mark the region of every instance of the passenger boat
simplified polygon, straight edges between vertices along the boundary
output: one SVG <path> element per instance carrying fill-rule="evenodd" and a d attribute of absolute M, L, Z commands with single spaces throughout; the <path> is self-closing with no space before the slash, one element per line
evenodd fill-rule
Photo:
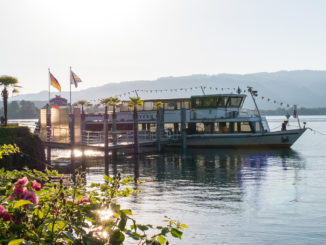
<path fill-rule="evenodd" d="M 169 146 L 181 146 L 181 134 L 185 134 L 187 147 L 215 147 L 219 148 L 226 147 L 262 147 L 287 148 L 291 147 L 301 135 L 305 132 L 306 128 L 300 126 L 296 129 L 277 131 L 271 131 L 265 116 L 261 116 L 255 100 L 258 93 L 248 86 L 248 91 L 253 99 L 255 106 L 254 112 L 243 109 L 243 105 L 247 95 L 240 92 L 235 94 L 221 94 L 192 96 L 189 98 L 144 100 L 142 106 L 137 107 L 138 115 L 139 135 L 146 134 L 151 134 L 155 135 L 158 122 L 158 109 L 155 105 L 158 101 L 162 102 L 163 118 L 163 137 Z M 117 134 L 129 131 L 132 132 L 133 126 L 133 108 L 129 105 L 129 101 L 123 101 L 117 108 L 116 116 Z M 103 129 L 103 121 L 99 118 L 103 115 L 86 115 L 86 130 L 91 131 L 98 131 Z M 108 125 L 110 131 L 112 127 L 112 114 L 109 114 Z M 182 122 L 185 126 L 185 130 L 182 130 Z M 182 110 L 184 115 L 182 120 Z"/>

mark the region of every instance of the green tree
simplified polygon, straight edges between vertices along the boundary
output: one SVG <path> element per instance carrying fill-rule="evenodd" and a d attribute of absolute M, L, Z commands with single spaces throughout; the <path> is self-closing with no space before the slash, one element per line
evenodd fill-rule
<path fill-rule="evenodd" d="M 14 88 L 16 84 L 18 83 L 18 79 L 17 78 L 5 75 L 0 77 L 0 86 L 3 86 L 4 88 L 1 94 L 3 99 L 4 117 L 4 125 L 7 126 L 8 116 L 8 100 L 9 94 L 8 89 L 9 87 L 13 87 L 14 89 L 13 92 L 17 92 L 18 91 Z"/>
<path fill-rule="evenodd" d="M 134 151 L 136 154 L 139 153 L 138 136 L 138 112 L 137 108 L 143 105 L 143 102 L 140 97 L 130 97 L 129 105 L 132 106 L 133 106 L 133 122 L 134 140 Z"/>
<path fill-rule="evenodd" d="M 12 102 L 8 104 L 8 118 L 19 118 L 17 117 L 20 112 L 20 107 L 18 102 L 16 101 L 12 101 Z"/>
<path fill-rule="evenodd" d="M 91 103 L 85 100 L 80 100 L 75 103 L 73 104 L 77 106 L 78 106 L 80 105 L 82 109 L 82 114 L 84 114 L 84 107 L 88 108 L 89 107 L 92 105 Z"/>
<path fill-rule="evenodd" d="M 35 105 L 33 102 L 29 101 L 22 100 L 20 103 L 20 109 L 17 118 L 17 114 L 16 117 L 16 118 L 29 119 L 34 118 L 38 118 L 39 116 L 39 110 Z"/>
<path fill-rule="evenodd" d="M 104 99 L 103 100 L 102 98 L 101 103 L 107 106 L 111 106 L 113 107 L 112 118 L 112 126 L 113 140 L 113 144 L 116 144 L 117 142 L 117 137 L 116 133 L 117 129 L 116 120 L 116 107 L 120 102 L 121 100 L 119 98 L 115 97 L 109 97 Z"/>

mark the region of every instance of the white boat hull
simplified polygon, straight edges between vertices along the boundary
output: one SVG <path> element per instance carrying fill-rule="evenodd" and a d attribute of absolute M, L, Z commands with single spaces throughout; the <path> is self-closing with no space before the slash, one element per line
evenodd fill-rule
<path fill-rule="evenodd" d="M 281 131 L 273 132 L 259 133 L 221 134 L 207 134 L 187 135 L 187 147 L 212 147 L 216 148 L 229 147 L 264 147 L 283 148 L 287 148 L 291 147 L 300 136 L 304 133 L 306 129 L 298 129 L 294 130 Z M 180 140 L 179 142 L 170 145 L 180 145 Z"/>

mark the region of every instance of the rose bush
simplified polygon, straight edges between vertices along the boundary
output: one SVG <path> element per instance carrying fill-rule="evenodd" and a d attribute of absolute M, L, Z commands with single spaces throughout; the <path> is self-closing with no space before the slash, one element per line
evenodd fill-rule
<path fill-rule="evenodd" d="M 168 244 L 168 238 L 175 237 L 181 239 L 183 229 L 188 226 L 167 218 L 164 226 L 141 225 L 136 222 L 130 209 L 122 209 L 119 203 L 119 199 L 128 196 L 134 192 L 127 186 L 134 180 L 130 178 L 121 178 L 119 174 L 113 177 L 105 176 L 102 184 L 86 184 L 85 173 L 77 172 L 74 178 L 75 182 L 70 182 L 56 171 L 48 171 L 42 172 L 34 170 L 9 171 L 0 168 L 0 244 L 110 244 L 123 244 L 127 236 L 138 244 Z"/>

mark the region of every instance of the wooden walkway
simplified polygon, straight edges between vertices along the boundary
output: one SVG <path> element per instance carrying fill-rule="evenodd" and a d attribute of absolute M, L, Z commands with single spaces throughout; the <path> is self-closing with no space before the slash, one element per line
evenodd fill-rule
<path fill-rule="evenodd" d="M 56 149 L 64 149 L 79 148 L 94 149 L 92 150 L 104 151 L 105 149 L 104 144 L 74 144 L 73 147 L 70 143 L 52 142 L 44 142 L 45 146 L 48 147 Z M 108 146 L 108 151 L 114 150 L 129 149 L 133 147 L 135 143 L 122 143 L 114 145 L 110 142 Z M 140 141 L 139 143 L 139 147 L 155 147 L 157 143 L 157 140 L 148 140 L 146 141 Z M 171 142 L 175 142 L 175 139 L 164 138 L 160 140 L 161 145 L 162 144 L 166 144 Z"/>

